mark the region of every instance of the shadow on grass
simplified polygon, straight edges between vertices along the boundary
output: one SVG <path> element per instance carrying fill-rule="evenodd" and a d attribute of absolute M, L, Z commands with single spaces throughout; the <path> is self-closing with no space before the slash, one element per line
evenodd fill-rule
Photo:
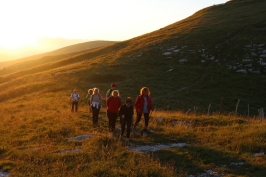
<path fill-rule="evenodd" d="M 162 162 L 167 163 L 172 162 L 177 169 L 177 171 L 181 171 L 190 174 L 194 174 L 203 173 L 207 170 L 211 170 L 217 174 L 221 175 L 228 174 L 239 176 L 245 176 L 243 175 L 249 176 L 260 177 L 266 175 L 266 168 L 260 166 L 254 165 L 247 163 L 242 159 L 234 155 L 230 155 L 223 152 L 205 147 L 197 146 L 188 146 L 181 148 L 174 148 L 161 150 L 154 152 L 154 156 L 160 159 Z"/>

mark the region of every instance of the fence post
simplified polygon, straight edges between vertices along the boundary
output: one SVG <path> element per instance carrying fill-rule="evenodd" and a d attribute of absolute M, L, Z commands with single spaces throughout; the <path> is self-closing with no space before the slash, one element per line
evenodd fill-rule
<path fill-rule="evenodd" d="M 220 112 L 221 113 L 222 104 L 223 100 L 223 98 L 221 98 L 220 109 L 219 113 Z"/>
<path fill-rule="evenodd" d="M 192 109 L 188 109 L 188 111 L 184 114 L 188 114 L 191 110 Z"/>
<path fill-rule="evenodd" d="M 210 106 L 211 108 L 211 104 L 210 102 L 208 109 L 207 117 L 208 115 L 209 117 Z"/>
<path fill-rule="evenodd" d="M 194 106 L 194 114 L 196 117 L 196 112 L 198 107 L 196 106 Z"/>
<path fill-rule="evenodd" d="M 239 98 L 238 101 L 236 105 L 235 115 L 237 116 L 238 114 L 237 109 L 238 111 L 238 107 L 240 100 Z"/>
<path fill-rule="evenodd" d="M 249 109 L 249 103 L 248 105 L 248 119 L 250 123 Z"/>
<path fill-rule="evenodd" d="M 261 120 L 261 123 L 264 118 L 264 111 L 262 107 L 260 110 L 259 108 L 260 112 L 260 122 Z"/>

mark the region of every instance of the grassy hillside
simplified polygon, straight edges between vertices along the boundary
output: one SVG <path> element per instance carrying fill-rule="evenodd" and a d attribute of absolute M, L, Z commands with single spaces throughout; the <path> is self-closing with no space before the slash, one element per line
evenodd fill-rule
<path fill-rule="evenodd" d="M 197 12 L 188 18 L 147 34 L 125 41 L 59 59 L 5 73 L 1 70 L 0 83 L 0 94 L 2 122 L 0 132 L 1 136 L 0 163 L 0 169 L 8 171 L 15 176 L 37 176 L 41 174 L 47 176 L 109 176 L 128 176 L 184 176 L 200 174 L 207 170 L 216 171 L 221 177 L 223 173 L 228 176 L 265 176 L 265 156 L 253 156 L 254 153 L 264 152 L 265 142 L 264 121 L 260 122 L 258 115 L 258 109 L 265 108 L 265 62 L 266 39 L 265 35 L 266 25 L 266 1 L 241 1 L 208 7 Z M 111 139 L 106 136 L 107 126 L 105 108 L 102 109 L 98 127 L 93 128 L 84 101 L 88 88 L 98 87 L 103 96 L 112 82 L 116 83 L 124 100 L 128 95 L 134 98 L 138 95 L 141 87 L 146 86 L 150 88 L 152 100 L 157 111 L 153 113 L 153 121 L 150 127 L 154 131 L 149 138 L 133 137 L 132 141 L 134 145 L 152 145 L 160 143 L 186 143 L 190 145 L 183 148 L 172 148 L 149 154 L 140 154 L 127 151 L 115 138 Z M 81 95 L 80 111 L 76 114 L 70 114 L 69 95 L 75 87 Z M 97 130 L 97 136 L 81 142 L 69 142 L 68 138 L 80 135 L 90 134 Z M 240 100 L 237 115 L 235 111 L 238 100 Z M 206 116 L 210 104 L 210 115 Z M 61 154 L 64 149 L 71 152 Z M 162 117 L 163 121 L 159 121 L 158 117 Z M 189 113 L 185 114 L 190 109 Z"/>
<path fill-rule="evenodd" d="M 265 100 L 260 98 L 264 95 L 265 75 L 265 67 L 257 62 L 265 62 L 264 57 L 260 57 L 266 49 L 265 30 L 266 26 L 265 17 L 265 1 L 244 1 L 208 7 L 197 12 L 188 18 L 153 32 L 107 47 L 86 52 L 65 58 L 55 62 L 48 60 L 44 64 L 7 74 L 2 74 L 0 87 L 5 88 L 5 92 L 1 93 L 0 97 L 4 100 L 14 97 L 18 84 L 19 82 L 21 87 L 25 87 L 24 83 L 30 83 L 31 91 L 38 92 L 36 86 L 42 81 L 49 82 L 51 90 L 59 85 L 66 91 L 76 88 L 85 95 L 88 88 L 99 87 L 104 93 L 112 82 L 116 82 L 124 99 L 127 96 L 135 97 L 143 85 L 150 87 L 156 107 L 162 109 L 181 110 L 186 111 L 198 106 L 198 111 L 206 112 L 210 102 L 212 112 L 234 112 L 236 104 L 240 98 L 239 113 L 245 116 L 248 112 L 248 103 L 250 107 L 250 114 L 257 115 L 257 109 L 265 106 Z M 235 72 L 241 69 L 246 70 L 246 74 Z M 75 71 L 75 74 L 65 74 L 70 71 Z M 184 63 L 179 61 L 183 59 L 188 61 Z M 171 52 L 170 56 L 165 54 L 165 52 Z M 0 73 L 6 73 L 3 69 Z M 30 62 L 24 64 L 30 65 Z M 252 74 L 258 72 L 260 74 Z"/>

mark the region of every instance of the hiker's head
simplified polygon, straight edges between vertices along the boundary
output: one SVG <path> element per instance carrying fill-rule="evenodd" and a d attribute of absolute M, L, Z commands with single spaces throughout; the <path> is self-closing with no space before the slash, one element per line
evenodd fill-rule
<path fill-rule="evenodd" d="M 127 97 L 125 101 L 126 106 L 129 107 L 132 105 L 132 99 L 129 97 Z"/>
<path fill-rule="evenodd" d="M 111 86 L 112 89 L 115 89 L 116 88 L 116 84 L 114 83 L 112 83 Z"/>
<path fill-rule="evenodd" d="M 140 95 L 147 96 L 148 95 L 149 97 L 150 93 L 149 88 L 145 87 L 143 87 L 142 89 L 141 87 L 140 94 Z"/>
<path fill-rule="evenodd" d="M 93 89 L 89 89 L 88 92 L 88 94 L 93 94 Z"/>
<path fill-rule="evenodd" d="M 114 97 L 117 97 L 118 95 L 118 91 L 116 90 L 115 89 L 112 93 L 113 98 Z"/>
<path fill-rule="evenodd" d="M 75 89 L 72 91 L 75 93 L 78 91 Z"/>
<path fill-rule="evenodd" d="M 99 89 L 98 88 L 94 88 L 93 90 L 93 94 L 98 94 L 99 93 Z"/>

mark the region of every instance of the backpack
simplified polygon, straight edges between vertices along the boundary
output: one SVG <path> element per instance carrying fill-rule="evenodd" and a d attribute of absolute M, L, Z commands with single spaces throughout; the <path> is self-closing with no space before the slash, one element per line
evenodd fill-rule
<path fill-rule="evenodd" d="M 109 89 L 107 92 L 107 98 L 110 97 L 113 91 L 113 89 Z"/>

